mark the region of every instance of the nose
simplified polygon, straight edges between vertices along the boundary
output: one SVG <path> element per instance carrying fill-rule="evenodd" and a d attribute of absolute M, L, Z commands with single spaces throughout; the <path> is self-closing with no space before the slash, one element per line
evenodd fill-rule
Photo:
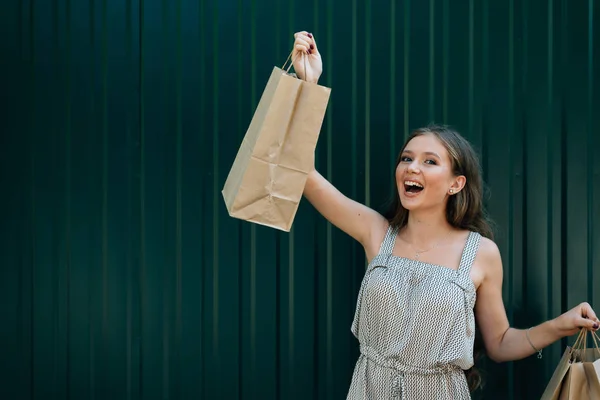
<path fill-rule="evenodd" d="M 407 165 L 407 172 L 416 174 L 421 170 L 419 170 L 417 162 L 414 160 L 408 164 Z"/>

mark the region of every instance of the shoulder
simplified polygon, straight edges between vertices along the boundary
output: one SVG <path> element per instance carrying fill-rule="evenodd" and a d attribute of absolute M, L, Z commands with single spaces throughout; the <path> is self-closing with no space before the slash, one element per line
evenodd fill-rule
<path fill-rule="evenodd" d="M 492 261 L 500 256 L 500 252 L 498 247 L 496 243 L 492 240 L 486 237 L 480 235 L 480 240 L 478 252 L 478 256 L 488 261 Z"/>
<path fill-rule="evenodd" d="M 502 277 L 502 260 L 500 251 L 496 243 L 491 239 L 481 236 L 478 251 L 474 262 L 482 272 L 484 280 L 488 278 L 497 278 L 498 276 Z"/>

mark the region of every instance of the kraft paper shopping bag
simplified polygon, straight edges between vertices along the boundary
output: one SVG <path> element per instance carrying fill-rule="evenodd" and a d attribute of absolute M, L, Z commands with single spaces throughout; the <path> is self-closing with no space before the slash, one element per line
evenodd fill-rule
<path fill-rule="evenodd" d="M 600 343 L 595 332 L 591 332 L 594 339 L 594 348 L 586 348 L 587 342 L 586 338 L 588 330 L 582 329 L 576 341 L 572 347 L 567 347 L 558 365 L 540 400 L 591 400 L 600 399 L 600 381 L 598 371 L 600 371 L 600 349 L 598 346 Z"/>
<path fill-rule="evenodd" d="M 290 230 L 302 196 L 308 173 L 314 168 L 314 154 L 330 96 L 331 88 L 301 80 L 282 68 L 274 67 L 244 137 L 223 188 L 222 193 L 229 215 L 236 218 L 285 231 Z"/>

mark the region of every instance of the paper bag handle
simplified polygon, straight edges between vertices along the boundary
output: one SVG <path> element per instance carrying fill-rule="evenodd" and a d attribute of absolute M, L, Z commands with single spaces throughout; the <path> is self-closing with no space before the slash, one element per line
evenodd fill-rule
<path fill-rule="evenodd" d="M 283 70 L 285 70 L 289 75 L 289 71 L 293 65 L 294 62 L 297 57 L 293 58 L 286 70 L 285 67 L 288 62 L 292 56 L 292 55 L 294 52 L 294 50 L 292 50 L 292 51 L 288 56 L 288 57 L 285 62 L 281 68 Z M 306 59 L 304 56 L 304 54 L 302 54 L 304 63 L 305 79 L 306 77 Z M 299 54 L 301 54 L 300 51 Z"/>
<path fill-rule="evenodd" d="M 587 329 L 583 328 L 582 328 L 579 333 L 575 342 L 573 343 L 572 348 L 573 350 L 577 350 L 585 348 L 585 344 L 587 336 Z"/>
<path fill-rule="evenodd" d="M 578 337 L 573 345 L 573 348 L 577 348 L 578 344 L 581 348 L 586 348 L 587 346 L 587 332 L 590 332 L 592 334 L 592 338 L 594 342 L 595 347 L 599 349 L 600 351 L 600 338 L 595 331 L 590 330 L 586 328 L 582 328 L 580 332 L 578 336 Z"/>
<path fill-rule="evenodd" d="M 588 330 L 592 334 L 592 338 L 594 342 L 594 347 L 600 357 L 600 338 L 594 331 L 583 328 L 580 332 L 575 342 L 572 347 L 573 352 L 587 349 L 587 336 Z"/>
<path fill-rule="evenodd" d="M 592 338 L 594 342 L 595 348 L 598 353 L 599 357 L 600 355 L 600 348 L 599 344 L 600 342 L 600 338 L 595 331 L 590 331 L 592 335 Z"/>

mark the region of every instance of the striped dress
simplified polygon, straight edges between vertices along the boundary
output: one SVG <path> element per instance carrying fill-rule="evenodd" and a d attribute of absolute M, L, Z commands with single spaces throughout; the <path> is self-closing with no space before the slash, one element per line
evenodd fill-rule
<path fill-rule="evenodd" d="M 475 232 L 469 232 L 458 270 L 392 255 L 398 229 L 389 227 L 378 254 L 369 264 L 362 282 L 351 330 L 359 341 L 361 353 L 354 370 L 347 400 L 363 399 L 458 400 L 471 399 L 464 371 L 473 365 L 473 348 L 475 332 L 474 310 L 476 291 L 470 276 L 470 270 L 477 252 L 481 236 Z"/>

